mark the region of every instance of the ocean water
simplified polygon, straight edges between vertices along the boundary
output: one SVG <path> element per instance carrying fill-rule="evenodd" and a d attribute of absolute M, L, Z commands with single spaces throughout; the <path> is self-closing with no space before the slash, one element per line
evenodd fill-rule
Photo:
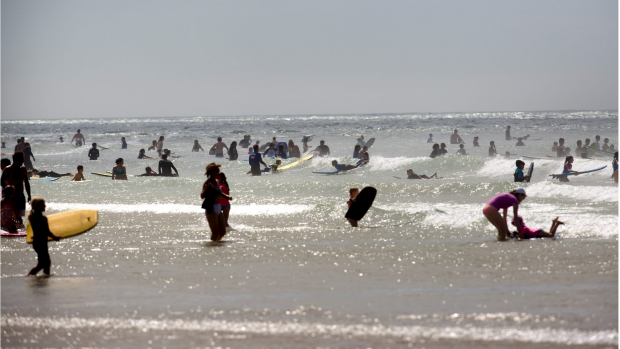
<path fill-rule="evenodd" d="M 559 239 L 496 242 L 496 231 L 480 212 L 488 198 L 519 186 L 512 182 L 515 161 L 522 155 L 540 157 L 553 154 L 551 144 L 562 136 L 573 150 L 576 142 L 599 135 L 618 147 L 618 117 L 616 111 L 538 112 L 146 118 L 92 120 L 2 121 L 1 138 L 11 150 L 17 137 L 25 136 L 32 145 L 36 169 L 75 173 L 77 164 L 84 164 L 87 183 L 73 183 L 64 178 L 54 182 L 31 181 L 33 195 L 47 198 L 48 214 L 82 208 L 98 208 L 100 220 L 98 227 L 78 237 L 51 243 L 52 277 L 23 277 L 36 262 L 36 253 L 21 238 L 1 238 L 2 348 L 468 348 L 565 348 L 609 348 L 618 346 L 618 186 L 611 179 L 611 158 L 575 159 L 574 170 L 585 170 L 607 165 L 602 171 L 571 177 L 571 183 L 561 183 L 548 176 L 562 171 L 563 158 L 536 159 L 532 182 L 523 184 L 529 196 L 518 209 L 527 226 L 548 229 L 554 216 L 567 223 L 558 229 Z M 248 162 L 220 160 L 234 196 L 229 223 L 235 228 L 220 245 L 212 243 L 199 196 L 206 165 L 216 159 L 203 152 L 190 152 L 195 138 L 207 150 L 220 135 L 228 145 L 248 134 L 262 143 L 272 138 L 299 143 L 303 135 L 315 134 L 311 147 L 324 140 L 331 150 L 331 157 L 315 158 L 275 175 L 247 176 Z M 129 174 L 141 174 L 146 166 L 157 167 L 157 160 L 137 160 L 138 151 L 163 134 L 165 147 L 175 152 L 180 178 L 131 178 L 127 181 L 115 181 L 89 173 L 111 171 L 116 158 L 123 157 Z M 375 186 L 379 192 L 373 206 L 355 230 L 344 220 L 349 187 Z M 331 159 L 349 164 L 357 136 L 375 139 L 368 167 L 328 177 L 311 172 L 331 169 Z M 108 147 L 97 161 L 88 161 L 88 148 L 56 143 L 60 135 L 68 142 L 77 128 L 92 142 Z M 431 145 L 425 142 L 431 132 L 436 142 L 447 142 L 450 155 L 430 160 Z M 449 135 L 457 128 L 471 156 L 453 156 L 458 147 L 449 144 Z M 503 138 L 506 125 L 512 126 L 512 136 L 531 135 L 522 148 Z M 490 140 L 495 141 L 499 152 L 517 153 L 509 159 L 486 157 Z M 419 174 L 443 176 L 440 180 L 405 180 L 409 167 Z M 120 150 L 122 136 L 127 138 L 128 150 Z M 481 147 L 472 147 L 473 136 L 479 136 Z M 246 150 L 239 148 L 241 160 Z"/>

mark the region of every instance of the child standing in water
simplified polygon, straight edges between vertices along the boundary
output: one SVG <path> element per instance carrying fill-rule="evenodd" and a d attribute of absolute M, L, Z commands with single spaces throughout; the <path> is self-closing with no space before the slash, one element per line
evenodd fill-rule
<path fill-rule="evenodd" d="M 356 187 L 351 187 L 349 190 L 350 196 L 349 200 L 347 202 L 348 207 L 350 208 L 351 206 L 355 201 L 359 193 L 359 189 Z M 357 223 L 358 221 L 351 218 L 347 218 L 352 227 L 357 227 L 358 225 Z"/>
<path fill-rule="evenodd" d="M 42 214 L 45 210 L 46 206 L 45 200 L 40 197 L 34 197 L 31 201 L 31 206 L 32 208 L 28 216 L 28 221 L 29 221 L 33 231 L 33 249 L 37 252 L 38 264 L 29 271 L 28 276 L 37 274 L 42 269 L 48 277 L 50 274 L 51 261 L 48 250 L 48 236 L 57 241 L 60 239 L 49 230 L 48 219 Z"/>
<path fill-rule="evenodd" d="M 83 175 L 83 167 L 82 165 L 78 165 L 77 167 L 77 171 L 78 171 L 74 177 L 73 177 L 72 181 L 84 181 L 85 179 L 85 177 Z"/>
<path fill-rule="evenodd" d="M 565 224 L 559 220 L 559 216 L 552 220 L 552 224 L 549 232 L 547 232 L 542 229 L 532 229 L 524 226 L 523 220 L 521 216 L 517 217 L 522 228 L 523 238 L 527 239 L 536 238 L 551 237 L 555 237 L 556 231 L 559 226 Z M 514 218 L 511 223 L 516 226 Z M 514 237 L 517 237 L 517 234 L 514 234 Z"/>
<path fill-rule="evenodd" d="M 572 170 L 572 164 L 574 161 L 573 156 L 567 156 L 565 160 L 563 172 L 562 171 L 563 174 L 574 173 L 579 174 L 579 172 L 577 171 Z M 559 179 L 560 182 L 569 182 L 569 179 L 565 176 L 560 176 Z"/>

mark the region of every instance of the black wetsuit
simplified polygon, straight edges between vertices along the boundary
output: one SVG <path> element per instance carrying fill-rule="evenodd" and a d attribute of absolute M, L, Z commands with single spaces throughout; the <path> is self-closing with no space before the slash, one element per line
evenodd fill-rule
<path fill-rule="evenodd" d="M 172 170 L 173 168 L 178 176 L 178 172 L 176 168 L 172 162 L 168 160 L 160 160 L 159 163 L 159 174 L 163 176 L 172 176 Z"/>
<path fill-rule="evenodd" d="M 71 176 L 71 173 L 60 174 L 53 171 L 37 171 L 37 175 L 40 177 L 50 177 L 59 178 L 65 176 Z"/>
<path fill-rule="evenodd" d="M 95 148 L 91 148 L 89 151 L 88 155 L 91 161 L 92 160 L 97 160 L 99 156 L 99 150 Z"/>
<path fill-rule="evenodd" d="M 29 219 L 33 233 L 33 241 L 32 245 L 37 254 L 38 262 L 37 266 L 32 270 L 35 274 L 42 269 L 47 273 L 49 273 L 49 269 L 51 262 L 48 250 L 48 237 L 53 236 L 49 229 L 48 221 L 47 217 L 43 216 L 42 213 L 35 211 Z"/>
<path fill-rule="evenodd" d="M 30 146 L 26 146 L 23 150 L 24 160 L 24 165 L 26 166 L 27 170 L 31 170 L 30 171 L 34 169 L 33 165 L 30 159 L 31 157 L 35 158 L 34 157 Z"/>

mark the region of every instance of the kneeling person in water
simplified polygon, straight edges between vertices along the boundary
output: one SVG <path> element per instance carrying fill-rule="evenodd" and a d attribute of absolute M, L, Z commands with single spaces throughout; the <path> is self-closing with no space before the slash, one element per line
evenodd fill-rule
<path fill-rule="evenodd" d="M 407 179 L 430 179 L 434 178 L 439 179 L 444 177 L 439 177 L 438 178 L 437 173 L 435 173 L 429 177 L 428 176 L 423 174 L 421 175 L 416 174 L 412 169 L 408 169 L 407 171 L 407 175 L 408 175 Z"/>
<path fill-rule="evenodd" d="M 167 160 L 168 156 L 165 154 L 162 155 L 162 160 L 159 161 L 159 165 L 158 170 L 160 176 L 179 176 L 178 171 L 174 165 L 171 161 Z M 176 173 L 176 175 L 172 175 L 172 170 L 173 168 Z"/>

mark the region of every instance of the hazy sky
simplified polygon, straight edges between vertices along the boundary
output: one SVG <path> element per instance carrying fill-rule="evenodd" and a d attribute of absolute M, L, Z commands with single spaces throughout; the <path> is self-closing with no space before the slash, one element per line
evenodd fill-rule
<path fill-rule="evenodd" d="M 405 112 L 618 109 L 618 5 L 616 0 L 532 0 L 374 1 L 354 0 L 262 1 L 51 0 L 2 0 L 2 119 L 175 116 L 388 113 Z"/>

